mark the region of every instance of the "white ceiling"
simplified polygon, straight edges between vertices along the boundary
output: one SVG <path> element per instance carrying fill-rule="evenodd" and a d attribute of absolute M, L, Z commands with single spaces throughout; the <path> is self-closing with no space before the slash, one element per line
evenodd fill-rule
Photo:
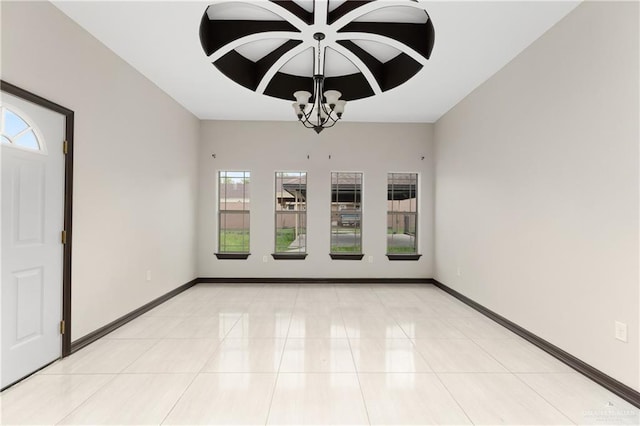
<path fill-rule="evenodd" d="M 581 1 L 420 1 L 428 12 L 435 28 L 435 43 L 430 60 L 418 74 L 403 85 L 377 96 L 350 102 L 347 106 L 343 119 L 347 121 L 392 122 L 434 122 L 577 6 Z M 257 120 L 296 120 L 290 102 L 260 95 L 229 80 L 212 65 L 201 47 L 199 36 L 200 19 L 211 1 L 75 1 L 53 0 L 56 6 L 200 119 Z M 253 0 L 257 3 L 267 0 Z"/>

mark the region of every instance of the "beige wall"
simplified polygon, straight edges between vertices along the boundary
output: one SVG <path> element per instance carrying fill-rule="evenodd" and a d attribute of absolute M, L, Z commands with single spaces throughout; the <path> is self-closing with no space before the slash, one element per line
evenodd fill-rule
<path fill-rule="evenodd" d="M 199 126 L 197 119 L 48 2 L 2 2 L 2 79 L 58 103 L 75 111 L 75 147 L 72 320 L 72 339 L 76 339 L 108 323 L 182 284 L 196 277 L 195 258 L 195 208 L 197 196 L 197 149 Z M 146 281 L 146 270 L 152 270 L 152 281 Z"/>
<path fill-rule="evenodd" d="M 433 183 L 432 124 L 374 124 L 342 122 L 318 135 L 296 122 L 259 122 L 203 121 L 201 127 L 198 269 L 200 277 L 272 277 L 371 278 L 397 277 L 404 278 L 426 278 L 433 276 Z M 245 261 L 216 259 L 216 174 L 218 170 L 251 171 L 251 256 Z M 386 250 L 387 172 L 420 172 L 419 193 L 419 251 L 424 256 L 418 261 L 387 261 Z M 363 251 L 366 257 L 361 261 L 331 260 L 329 256 L 330 238 L 331 171 L 363 172 Z M 307 250 L 309 254 L 305 261 L 273 260 L 275 211 L 275 171 L 307 171 Z"/>
<path fill-rule="evenodd" d="M 639 386 L 638 195 L 638 3 L 584 3 L 527 50 L 433 125 L 342 123 L 318 136 L 296 123 L 199 121 L 49 3 L 2 2 L 2 78 L 76 111 L 76 151 L 73 256 L 73 340 L 92 331 L 197 276 L 224 277 L 434 277 L 638 390 Z M 216 260 L 216 170 L 251 170 L 252 174 L 251 257 L 246 261 Z M 274 171 L 308 171 L 308 257 L 306 261 L 273 261 Z M 420 172 L 420 262 L 389 262 L 386 258 L 386 172 Z M 363 220 L 364 261 L 331 261 L 328 255 L 330 222 L 330 171 L 364 171 Z M 629 344 L 613 340 L 613 320 L 629 324 Z M 152 281 L 145 281 L 146 270 L 152 270 Z"/>
<path fill-rule="evenodd" d="M 639 252 L 638 247 L 639 83 L 638 2 L 585 2 L 436 123 L 436 278 L 448 285 L 635 389 L 639 389 Z M 628 323 L 629 339 L 627 344 L 614 339 L 614 320 Z"/>

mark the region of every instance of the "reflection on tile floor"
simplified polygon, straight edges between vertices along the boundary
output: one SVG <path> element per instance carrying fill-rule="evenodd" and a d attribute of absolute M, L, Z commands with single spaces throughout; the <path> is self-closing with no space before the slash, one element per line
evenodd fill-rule
<path fill-rule="evenodd" d="M 436 288 L 428 285 L 223 285 L 199 284 L 69 357 L 54 364 L 0 394 L 0 419 L 2 424 L 406 424 L 640 424 L 640 414 L 636 408 Z"/>

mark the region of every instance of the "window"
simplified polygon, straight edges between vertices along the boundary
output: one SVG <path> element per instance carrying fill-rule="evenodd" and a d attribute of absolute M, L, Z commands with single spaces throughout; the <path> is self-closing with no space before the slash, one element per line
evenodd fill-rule
<path fill-rule="evenodd" d="M 275 193 L 276 191 L 275 210 L 275 251 L 273 255 L 274 259 L 304 259 L 306 255 L 306 186 L 307 176 L 306 172 L 276 172 L 275 176 L 276 180 Z"/>
<path fill-rule="evenodd" d="M 417 260 L 421 256 L 417 254 L 417 231 L 418 199 L 417 191 L 418 173 L 389 173 L 387 182 L 388 202 L 387 227 L 387 255 L 390 260 Z"/>
<path fill-rule="evenodd" d="M 12 146 L 35 151 L 45 151 L 41 140 L 37 135 L 35 129 L 27 123 L 27 120 L 15 112 L 4 106 L 0 108 L 0 116 L 1 142 L 3 145 Z"/>
<path fill-rule="evenodd" d="M 358 260 L 363 259 L 361 225 L 362 216 L 361 212 L 362 184 L 362 173 L 348 172 L 331 172 L 331 241 L 330 254 L 333 259 L 351 259 Z"/>
<path fill-rule="evenodd" d="M 219 259 L 245 259 L 249 256 L 250 244 L 250 172 L 242 171 L 243 172 L 220 171 L 218 179 L 218 205 L 219 217 L 218 250 L 216 254 Z"/>

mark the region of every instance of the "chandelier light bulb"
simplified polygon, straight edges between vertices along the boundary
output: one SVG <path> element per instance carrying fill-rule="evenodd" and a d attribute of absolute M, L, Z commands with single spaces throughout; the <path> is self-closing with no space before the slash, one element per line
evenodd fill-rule
<path fill-rule="evenodd" d="M 293 95 L 297 102 L 303 110 L 312 95 L 310 92 L 306 91 L 296 91 Z"/>
<path fill-rule="evenodd" d="M 301 106 L 298 102 L 294 102 L 292 105 L 294 109 L 296 116 L 297 114 L 298 119 L 302 119 L 303 113 Z"/>
<path fill-rule="evenodd" d="M 328 90 L 324 92 L 324 96 L 326 100 L 326 102 L 330 107 L 331 109 L 335 108 L 335 106 L 342 95 L 340 91 L 334 90 Z"/>
<path fill-rule="evenodd" d="M 336 114 L 337 114 L 338 118 L 342 118 L 341 117 L 344 112 L 345 107 L 347 102 L 344 100 L 338 100 L 335 105 L 334 109 L 333 109 Z"/>

